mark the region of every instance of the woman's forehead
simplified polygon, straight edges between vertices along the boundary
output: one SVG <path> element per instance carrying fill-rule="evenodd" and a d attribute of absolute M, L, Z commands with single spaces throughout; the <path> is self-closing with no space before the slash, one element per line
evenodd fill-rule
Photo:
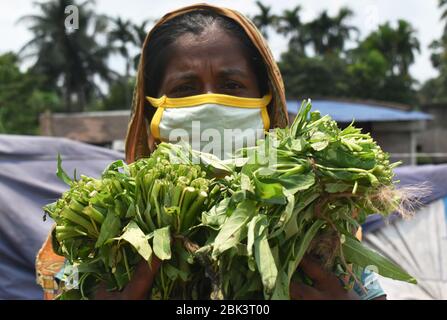
<path fill-rule="evenodd" d="M 200 69 L 209 67 L 221 69 L 228 73 L 241 73 L 252 71 L 249 59 L 249 55 L 239 39 L 221 30 L 207 31 L 200 35 L 186 34 L 175 41 L 171 48 L 171 53 L 166 72 L 168 73 L 175 70 L 177 72 L 187 72 L 193 69 Z"/>

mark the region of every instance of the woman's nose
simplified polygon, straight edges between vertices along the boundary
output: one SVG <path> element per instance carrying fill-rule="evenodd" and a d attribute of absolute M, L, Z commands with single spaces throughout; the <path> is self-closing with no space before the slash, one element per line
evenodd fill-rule
<path fill-rule="evenodd" d="M 216 93 L 216 89 L 214 84 L 209 82 L 204 85 L 203 92 L 204 92 L 208 94 L 209 93 Z"/>

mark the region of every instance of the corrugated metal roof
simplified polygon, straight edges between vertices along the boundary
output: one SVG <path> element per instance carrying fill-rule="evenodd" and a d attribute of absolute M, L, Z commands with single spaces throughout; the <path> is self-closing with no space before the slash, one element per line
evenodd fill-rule
<path fill-rule="evenodd" d="M 329 114 L 336 122 L 350 122 L 354 120 L 357 122 L 375 122 L 398 121 L 409 121 L 428 120 L 432 119 L 432 116 L 426 113 L 415 111 L 408 111 L 400 110 L 384 106 L 360 103 L 356 102 L 349 102 L 329 100 L 312 100 L 312 111 L 319 111 L 323 115 Z M 301 105 L 301 101 L 289 100 L 287 102 L 288 112 L 295 115 Z"/>

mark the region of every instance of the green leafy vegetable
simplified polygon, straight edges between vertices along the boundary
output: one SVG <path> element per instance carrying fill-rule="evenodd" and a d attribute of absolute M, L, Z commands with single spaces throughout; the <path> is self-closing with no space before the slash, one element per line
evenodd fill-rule
<path fill-rule="evenodd" d="M 385 277 L 416 284 L 417 283 L 416 279 L 411 276 L 400 267 L 379 254 L 365 247 L 358 241 L 347 236 L 342 246 L 343 248 L 343 253 L 346 259 L 349 263 L 353 263 L 364 268 L 370 268 Z"/>
<path fill-rule="evenodd" d="M 368 215 L 378 213 L 385 216 L 402 208 L 402 193 L 395 188 L 393 168 L 399 163 L 390 163 L 389 157 L 368 134 L 351 125 L 342 130 L 330 117 L 311 111 L 311 101 L 304 101 L 291 127 L 274 129 L 254 147 L 237 150 L 233 159 L 222 161 L 211 155 L 194 151 L 188 145 L 161 143 L 150 157 L 126 165 L 121 159 L 111 163 L 99 179 L 83 176 L 71 180 L 63 170 L 59 155 L 57 176 L 71 187 L 59 200 L 43 208 L 56 223 L 53 244 L 56 252 L 66 257 L 68 263 L 79 268 L 82 280 L 79 291 L 65 291 L 60 299 L 88 298 L 102 281 L 111 290 L 121 290 L 130 280 L 137 264 L 143 259 L 150 262 L 152 255 L 163 261 L 150 294 L 152 299 L 288 299 L 291 280 L 312 284 L 298 268 L 305 254 L 312 255 L 329 271 L 350 276 L 352 281 L 358 279 L 351 270 L 357 273 L 373 265 L 382 276 L 412 283 L 417 281 L 395 264 L 365 247 L 353 236 Z"/>

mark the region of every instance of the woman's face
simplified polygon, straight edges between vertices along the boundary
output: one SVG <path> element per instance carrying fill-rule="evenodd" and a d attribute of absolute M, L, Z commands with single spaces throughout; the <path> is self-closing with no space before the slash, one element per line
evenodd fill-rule
<path fill-rule="evenodd" d="M 209 93 L 217 93 L 243 97 L 260 98 L 261 94 L 255 73 L 249 61 L 248 54 L 238 39 L 215 27 L 214 26 L 200 35 L 187 34 L 178 38 L 171 47 L 172 49 L 168 58 L 165 73 L 160 86 L 159 96 L 165 95 L 169 97 L 181 97 Z"/>

